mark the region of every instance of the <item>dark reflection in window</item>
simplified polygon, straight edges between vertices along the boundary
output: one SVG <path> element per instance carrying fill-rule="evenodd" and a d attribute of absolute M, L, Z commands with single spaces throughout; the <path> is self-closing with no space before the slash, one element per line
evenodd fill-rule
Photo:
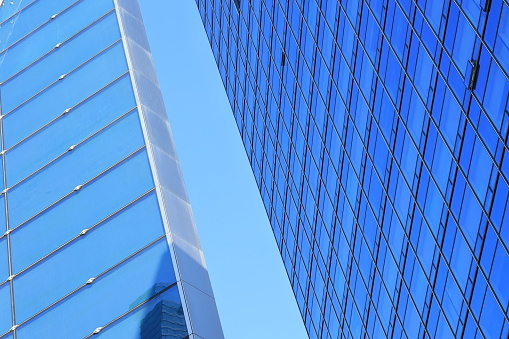
<path fill-rule="evenodd" d="M 181 302 L 167 299 L 163 299 L 156 304 L 145 316 L 140 323 L 140 329 L 141 339 L 151 339 L 155 338 L 172 339 L 180 339 L 187 338 L 188 334 L 183 309 Z M 153 287 L 151 292 L 158 293 L 168 287 L 167 284 L 158 283 Z"/>

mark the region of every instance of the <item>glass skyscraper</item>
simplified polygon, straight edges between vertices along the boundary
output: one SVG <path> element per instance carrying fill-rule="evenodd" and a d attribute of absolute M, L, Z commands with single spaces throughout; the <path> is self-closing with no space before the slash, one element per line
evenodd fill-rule
<path fill-rule="evenodd" d="M 509 115 L 509 2 L 505 0 L 421 0 L 196 0 L 227 93 L 308 333 L 311 338 L 508 338 L 509 328 L 509 208 L 509 146 L 508 137 Z"/>
<path fill-rule="evenodd" d="M 0 141 L 1 145 L 0 220 L 2 231 L 0 237 L 0 338 L 174 338 L 197 338 L 214 339 L 223 337 L 214 299 L 168 122 L 137 0 L 0 0 Z"/>

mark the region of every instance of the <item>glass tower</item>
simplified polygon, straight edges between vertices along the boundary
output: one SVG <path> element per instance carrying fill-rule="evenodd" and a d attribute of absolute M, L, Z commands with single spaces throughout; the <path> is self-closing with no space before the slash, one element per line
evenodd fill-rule
<path fill-rule="evenodd" d="M 151 56 L 137 0 L 14 0 L 0 2 L 0 137 L 1 141 L 0 220 L 2 231 L 0 237 L 0 338 L 174 338 L 223 338 L 222 332 L 207 272 Z"/>
<path fill-rule="evenodd" d="M 196 0 L 221 75 L 308 333 L 311 338 L 507 338 L 509 331 L 509 210 L 506 206 L 509 193 L 509 103 L 509 2 L 505 0 L 347 0 Z"/>

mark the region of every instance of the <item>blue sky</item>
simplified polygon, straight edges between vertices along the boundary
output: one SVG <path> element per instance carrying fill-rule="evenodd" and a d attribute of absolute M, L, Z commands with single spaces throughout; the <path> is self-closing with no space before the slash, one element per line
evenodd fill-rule
<path fill-rule="evenodd" d="M 224 331 L 226 338 L 258 339 L 263 338 L 307 338 L 303 324 L 259 194 L 216 66 L 194 0 L 165 1 L 139 0 L 168 114 L 209 271 Z"/>

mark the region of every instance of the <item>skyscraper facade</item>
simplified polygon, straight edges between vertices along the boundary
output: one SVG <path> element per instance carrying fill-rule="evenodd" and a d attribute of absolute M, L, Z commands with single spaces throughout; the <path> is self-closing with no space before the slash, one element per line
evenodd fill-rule
<path fill-rule="evenodd" d="M 175 338 L 223 338 L 212 291 L 153 64 L 137 0 L 14 0 L 0 3 L 0 130 L 1 134 L 0 227 L 4 230 L 0 236 L 0 338 Z"/>
<path fill-rule="evenodd" d="M 509 1 L 476 0 L 418 1 L 404 0 L 196 0 L 240 132 L 308 333 L 311 338 L 507 338 L 509 331 L 509 213 L 507 207 L 509 175 L 508 133 L 509 119 Z"/>

